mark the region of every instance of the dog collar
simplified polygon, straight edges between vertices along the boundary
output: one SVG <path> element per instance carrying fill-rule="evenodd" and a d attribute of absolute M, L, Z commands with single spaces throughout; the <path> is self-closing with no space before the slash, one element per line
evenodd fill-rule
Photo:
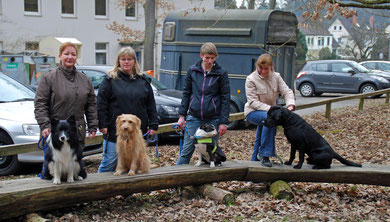
<path fill-rule="evenodd" d="M 198 144 L 212 144 L 213 142 L 212 138 L 198 138 L 197 141 Z M 214 145 L 214 149 L 213 147 L 212 153 L 216 153 L 215 152 L 217 148 L 217 145 Z"/>

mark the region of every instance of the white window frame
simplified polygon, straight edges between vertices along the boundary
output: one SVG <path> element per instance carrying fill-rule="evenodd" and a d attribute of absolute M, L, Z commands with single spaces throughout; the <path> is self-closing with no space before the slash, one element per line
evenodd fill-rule
<path fill-rule="evenodd" d="M 126 7 L 124 11 L 125 16 L 125 20 L 137 20 L 138 10 L 138 2 L 134 0 L 135 4 L 134 5 L 135 9 L 135 13 L 134 17 L 126 16 Z"/>
<path fill-rule="evenodd" d="M 108 58 L 109 59 L 108 53 L 109 49 L 109 43 L 107 42 L 95 42 L 95 64 L 98 65 L 105 65 L 109 64 Z M 106 64 L 97 64 L 96 58 L 96 54 L 99 53 L 105 53 L 106 55 Z M 106 48 L 104 49 L 96 49 L 96 44 L 105 44 Z"/>
<path fill-rule="evenodd" d="M 73 14 L 63 13 L 62 12 L 62 5 L 63 1 L 62 3 L 63 0 L 61 0 L 60 3 L 61 3 L 60 6 L 60 12 L 62 17 L 74 18 L 77 17 L 77 1 L 75 0 L 73 0 L 73 4 L 74 8 L 73 10 Z"/>
<path fill-rule="evenodd" d="M 38 8 L 38 12 L 34 12 L 24 11 L 24 15 L 33 16 L 41 16 L 41 0 L 37 0 Z M 24 6 L 24 0 L 23 1 L 23 8 Z M 1 11 L 2 7 L 0 6 L 1 9 L 0 10 Z M 1 15 L 2 13 L 0 11 L 0 13 Z M 0 3 L 1 5 L 1 1 Z M 25 10 L 24 8 L 23 10 Z"/>
<path fill-rule="evenodd" d="M 108 5 L 109 1 L 110 0 L 105 0 L 106 8 L 105 7 L 106 11 L 106 15 L 102 16 L 104 15 L 96 15 L 95 13 L 95 19 L 108 19 L 108 15 L 109 9 L 108 11 L 109 3 Z M 95 11 L 96 9 L 96 1 L 95 3 Z"/>

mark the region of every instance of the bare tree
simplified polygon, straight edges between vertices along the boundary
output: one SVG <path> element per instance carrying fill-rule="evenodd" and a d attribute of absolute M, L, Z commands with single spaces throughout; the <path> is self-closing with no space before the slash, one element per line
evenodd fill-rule
<path fill-rule="evenodd" d="M 145 3 L 145 31 L 144 52 L 144 69 L 147 70 L 154 70 L 154 42 L 155 34 L 156 18 L 155 14 L 156 6 L 156 0 L 146 0 Z"/>

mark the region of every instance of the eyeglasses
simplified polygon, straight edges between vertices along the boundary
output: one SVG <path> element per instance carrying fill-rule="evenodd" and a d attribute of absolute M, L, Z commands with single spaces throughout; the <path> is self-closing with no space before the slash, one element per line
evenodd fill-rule
<path fill-rule="evenodd" d="M 125 62 L 130 61 L 128 62 L 135 60 L 131 58 L 129 59 L 120 59 L 120 61 Z"/>

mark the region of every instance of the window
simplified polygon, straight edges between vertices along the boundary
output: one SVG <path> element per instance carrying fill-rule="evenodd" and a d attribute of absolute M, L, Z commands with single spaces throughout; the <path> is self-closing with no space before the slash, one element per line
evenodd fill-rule
<path fill-rule="evenodd" d="M 313 64 L 312 67 L 313 70 L 316 71 L 328 72 L 328 64 L 326 63 L 320 63 L 316 64 Z"/>
<path fill-rule="evenodd" d="M 95 46 L 95 56 L 96 64 L 102 65 L 106 65 L 107 63 L 107 49 L 108 43 L 96 43 Z"/>
<path fill-rule="evenodd" d="M 337 26 L 332 27 L 335 29 L 333 30 L 337 30 Z"/>
<path fill-rule="evenodd" d="M 330 37 L 327 37 L 327 45 L 330 46 Z"/>
<path fill-rule="evenodd" d="M 39 15 L 41 14 L 40 9 L 40 0 L 24 0 L 24 14 L 27 15 Z"/>
<path fill-rule="evenodd" d="M 339 26 L 339 30 L 342 30 L 342 26 Z"/>
<path fill-rule="evenodd" d="M 378 63 L 378 66 L 379 70 L 386 70 L 384 71 L 389 70 L 390 70 L 390 64 L 386 63 Z"/>
<path fill-rule="evenodd" d="M 62 0 L 61 5 L 61 10 L 62 16 L 69 17 L 75 17 L 76 15 L 76 0 Z"/>
<path fill-rule="evenodd" d="M 335 63 L 331 64 L 332 68 L 332 72 L 341 72 L 346 73 L 351 70 L 354 70 L 351 67 L 344 63 Z"/>
<path fill-rule="evenodd" d="M 28 50 L 39 51 L 39 42 L 26 42 L 25 45 L 25 50 Z"/>
<path fill-rule="evenodd" d="M 365 64 L 361 64 L 368 69 L 373 70 L 371 69 L 375 69 L 375 63 L 363 63 Z"/>
<path fill-rule="evenodd" d="M 98 17 L 103 18 L 107 18 L 108 1 L 109 0 L 95 0 L 95 16 Z"/>
<path fill-rule="evenodd" d="M 135 19 L 136 17 L 136 4 L 134 0 L 130 1 L 132 2 L 129 2 L 125 10 L 125 15 L 127 19 Z"/>
<path fill-rule="evenodd" d="M 319 46 L 323 46 L 324 44 L 324 37 L 318 37 L 318 44 Z"/>
<path fill-rule="evenodd" d="M 342 42 L 342 38 L 338 38 L 337 40 L 339 44 L 340 43 Z"/>

